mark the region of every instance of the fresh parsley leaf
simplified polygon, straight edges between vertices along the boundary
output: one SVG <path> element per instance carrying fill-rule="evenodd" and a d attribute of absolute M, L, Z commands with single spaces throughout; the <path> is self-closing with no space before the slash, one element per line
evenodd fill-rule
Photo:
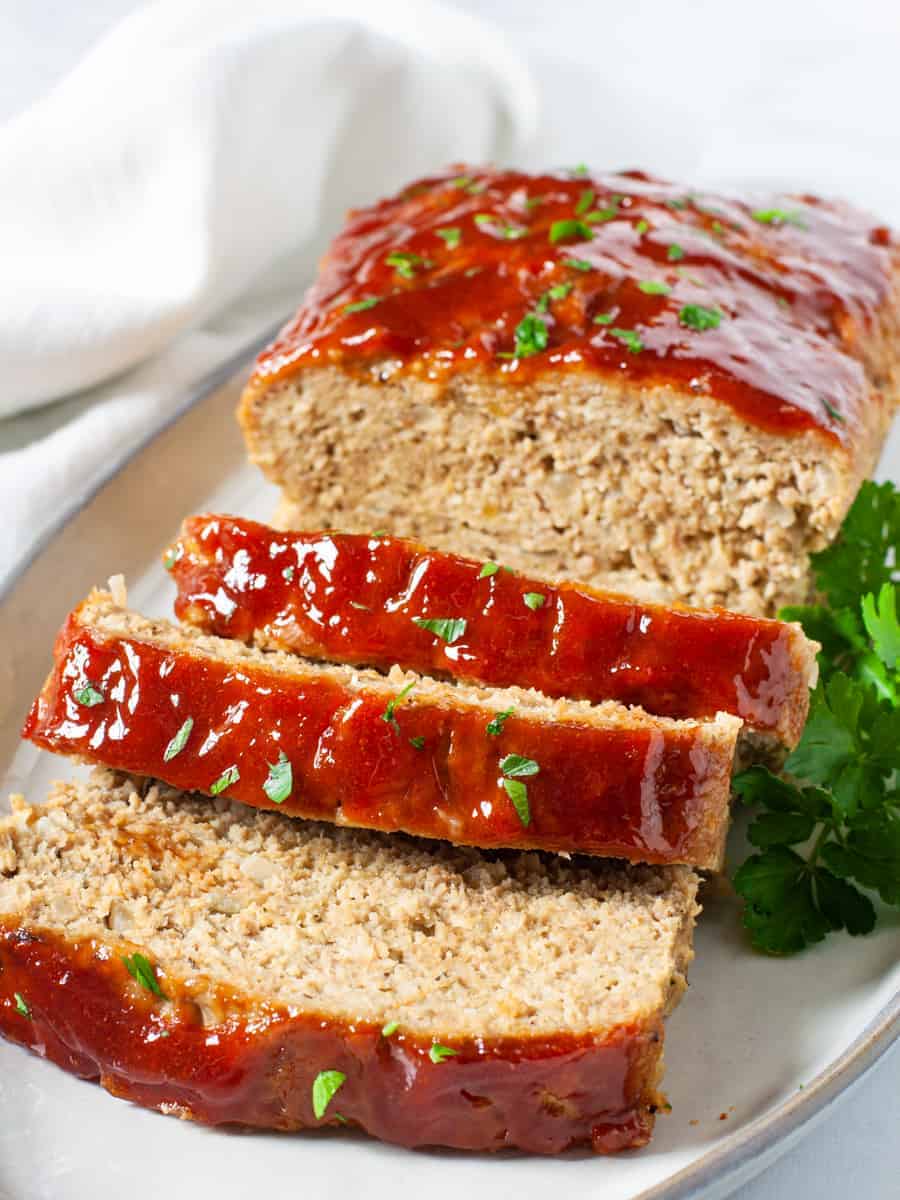
<path fill-rule="evenodd" d="M 142 987 L 158 997 L 167 999 L 160 986 L 156 974 L 155 969 L 148 959 L 141 953 L 136 952 L 130 956 L 124 956 L 121 960 L 130 974 Z"/>
<path fill-rule="evenodd" d="M 878 594 L 884 583 L 898 582 L 898 549 L 900 545 L 900 493 L 890 483 L 878 484 L 866 480 L 862 486 L 844 521 L 838 536 L 831 546 L 811 556 L 818 589 L 825 593 L 831 608 L 849 608 L 857 610 L 863 596 L 868 593 Z"/>
<path fill-rule="evenodd" d="M 104 694 L 88 682 L 86 685 L 73 693 L 74 698 L 79 705 L 86 707 L 93 707 L 104 702 L 105 698 Z"/>
<path fill-rule="evenodd" d="M 22 1016 L 27 1019 L 31 1020 L 31 1010 L 21 994 L 22 993 L 14 992 L 14 998 L 16 1011 Z"/>
<path fill-rule="evenodd" d="M 473 218 L 476 225 L 491 232 L 494 236 L 498 236 L 506 240 L 516 240 L 527 235 L 528 229 L 522 226 L 513 225 L 505 222 L 497 216 L 487 213 L 478 213 Z"/>
<path fill-rule="evenodd" d="M 508 777 L 529 777 L 539 773 L 539 766 L 536 761 L 516 754 L 509 754 L 500 763 L 501 772 Z"/>
<path fill-rule="evenodd" d="M 832 419 L 841 424 L 845 424 L 845 419 L 831 403 L 822 396 L 821 402 L 825 410 Z"/>
<path fill-rule="evenodd" d="M 312 1088 L 312 1105 L 315 1118 L 320 1121 L 324 1116 L 334 1096 L 346 1081 L 346 1076 L 343 1072 L 336 1070 L 327 1070 L 319 1073 L 314 1080 Z"/>
<path fill-rule="evenodd" d="M 171 571 L 180 556 L 179 550 L 175 546 L 167 548 L 163 556 L 163 563 L 164 567 L 167 571 Z"/>
<path fill-rule="evenodd" d="M 667 257 L 669 261 L 679 261 L 683 259 L 685 255 L 682 247 L 677 244 L 671 244 L 667 250 Z"/>
<path fill-rule="evenodd" d="M 637 332 L 633 330 L 618 328 L 611 328 L 610 333 L 613 337 L 622 342 L 631 353 L 640 353 L 644 348 L 642 340 Z"/>
<path fill-rule="evenodd" d="M 417 270 L 431 265 L 419 255 L 413 252 L 403 251 L 392 251 L 384 260 L 386 265 L 393 266 L 397 274 L 406 279 L 414 278 Z"/>
<path fill-rule="evenodd" d="M 546 602 L 546 595 L 535 592 L 526 592 L 523 596 L 523 601 L 526 606 L 533 611 L 540 609 Z"/>
<path fill-rule="evenodd" d="M 231 765 L 212 783 L 209 790 L 211 795 L 216 796 L 220 794 L 239 780 L 240 776 L 239 768 L 235 765 Z"/>
<path fill-rule="evenodd" d="M 775 225 L 791 225 L 805 230 L 807 226 L 801 213 L 795 210 L 787 210 L 776 208 L 754 210 L 751 214 L 752 218 L 759 223 Z"/>
<path fill-rule="evenodd" d="M 395 709 L 397 705 L 401 704 L 415 686 L 415 681 L 412 681 L 403 688 L 398 694 L 389 701 L 384 711 L 381 715 L 381 719 L 392 726 L 397 734 L 401 733 L 400 727 L 395 715 Z"/>
<path fill-rule="evenodd" d="M 355 302 L 346 304 L 342 310 L 344 314 L 351 314 L 367 310 L 372 308 L 379 303 L 380 297 L 369 297 Z"/>
<path fill-rule="evenodd" d="M 409 738 L 409 743 L 417 750 L 421 750 L 425 744 L 425 736 L 415 736 Z"/>
<path fill-rule="evenodd" d="M 649 229 L 649 223 L 644 219 L 639 219 L 634 226 L 635 232 L 641 235 L 645 234 Z"/>
<path fill-rule="evenodd" d="M 382 1028 L 381 1033 L 384 1038 L 390 1038 L 399 1028 L 399 1023 L 397 1020 L 393 1020 L 386 1023 Z"/>
<path fill-rule="evenodd" d="M 576 240 L 581 241 L 592 241 L 594 235 L 590 225 L 579 219 L 564 219 L 553 222 L 550 229 L 549 239 L 552 244 L 556 244 L 560 242 Z"/>
<path fill-rule="evenodd" d="M 496 574 L 500 569 L 498 564 L 494 562 L 489 561 L 482 564 L 481 568 L 478 575 L 478 579 L 488 578 Z"/>
<path fill-rule="evenodd" d="M 569 173 L 573 176 L 578 177 L 586 176 L 589 172 L 589 168 L 585 163 L 580 163 L 569 169 Z"/>
<path fill-rule="evenodd" d="M 435 618 L 413 617 L 413 623 L 423 630 L 427 630 L 450 645 L 464 635 L 468 623 L 465 618 Z"/>
<path fill-rule="evenodd" d="M 504 778 L 501 783 L 511 802 L 522 825 L 526 827 L 530 824 L 531 818 L 527 789 L 527 785 L 516 779 Z"/>
<path fill-rule="evenodd" d="M 575 208 L 576 215 L 580 216 L 587 212 L 593 205 L 595 198 L 595 191 L 591 188 L 586 188 L 581 193 Z"/>
<path fill-rule="evenodd" d="M 284 751 L 279 751 L 278 760 L 274 763 L 268 764 L 269 768 L 267 779 L 263 784 L 263 791 L 272 803 L 281 804 L 290 796 L 293 788 L 292 765 Z"/>
<path fill-rule="evenodd" d="M 595 324 L 604 325 L 610 325 L 615 318 L 615 311 L 608 311 L 610 312 L 601 313 L 594 316 L 593 321 Z"/>
<path fill-rule="evenodd" d="M 592 211 L 585 214 L 584 221 L 590 224 L 604 223 L 621 215 L 616 207 L 608 207 L 606 208 Z"/>
<path fill-rule="evenodd" d="M 694 304 L 690 304 L 682 307 L 679 312 L 679 321 L 682 325 L 698 331 L 704 331 L 718 328 L 722 319 L 722 314 L 718 310 Z"/>
<path fill-rule="evenodd" d="M 863 623 L 876 653 L 887 668 L 894 670 L 900 657 L 900 624 L 897 617 L 897 586 L 885 582 L 876 597 L 870 593 L 863 597 L 861 608 Z"/>
<path fill-rule="evenodd" d="M 188 717 L 184 722 L 168 744 L 163 754 L 164 762 L 168 762 L 179 754 L 185 747 L 190 736 L 194 724 L 193 717 Z"/>
<path fill-rule="evenodd" d="M 446 1059 L 458 1055 L 458 1051 L 434 1042 L 429 1049 L 429 1057 L 432 1063 L 438 1064 L 442 1062 Z"/>
<path fill-rule="evenodd" d="M 567 266 L 578 271 L 583 272 L 589 271 L 593 269 L 592 264 L 586 260 L 578 258 L 568 258 L 563 260 L 563 265 Z"/>
<path fill-rule="evenodd" d="M 528 357 L 541 352 L 547 347 L 549 335 L 546 323 L 537 315 L 533 313 L 527 313 L 515 328 L 515 357 Z"/>
<path fill-rule="evenodd" d="M 642 280 L 638 282 L 638 287 L 643 293 L 651 295 L 669 295 L 671 292 L 671 286 L 661 281 L 649 280 Z"/>
<path fill-rule="evenodd" d="M 487 734 L 491 736 L 499 736 L 503 731 L 506 720 L 516 711 L 512 707 L 508 709 L 496 714 L 486 727 Z"/>
<path fill-rule="evenodd" d="M 436 235 L 443 240 L 448 249 L 454 249 L 458 247 L 461 241 L 462 232 L 459 227 L 445 227 L 436 230 Z"/>

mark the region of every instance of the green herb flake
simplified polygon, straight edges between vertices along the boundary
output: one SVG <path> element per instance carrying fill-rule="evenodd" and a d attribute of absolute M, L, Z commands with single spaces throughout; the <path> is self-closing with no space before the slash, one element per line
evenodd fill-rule
<path fill-rule="evenodd" d="M 194 722 L 192 717 L 188 717 L 183 723 L 168 744 L 163 755 L 164 762 L 168 762 L 179 754 L 185 748 L 193 728 Z"/>
<path fill-rule="evenodd" d="M 845 424 L 845 419 L 831 403 L 822 396 L 822 404 L 829 416 L 835 421 L 841 424 Z"/>
<path fill-rule="evenodd" d="M 535 592 L 526 592 L 523 596 L 523 601 L 526 606 L 533 611 L 536 611 L 544 606 L 547 597 L 543 594 Z"/>
<path fill-rule="evenodd" d="M 437 1064 L 442 1063 L 446 1058 L 457 1056 L 459 1051 L 434 1042 L 429 1049 L 429 1057 L 432 1063 Z"/>
<path fill-rule="evenodd" d="M 650 295 L 669 295 L 671 292 L 671 286 L 663 282 L 654 280 L 642 280 L 638 282 L 638 288 L 644 293 Z"/>
<path fill-rule="evenodd" d="M 372 308 L 379 303 L 380 297 L 370 297 L 345 305 L 342 311 L 347 315 L 367 310 Z"/>
<path fill-rule="evenodd" d="M 395 715 L 395 708 L 403 702 L 415 686 L 415 681 L 412 681 L 403 688 L 398 694 L 389 701 L 384 711 L 381 715 L 381 719 L 393 727 L 396 733 L 400 734 L 400 727 Z"/>
<path fill-rule="evenodd" d="M 263 790 L 272 803 L 281 804 L 290 796 L 293 788 L 292 765 L 284 751 L 280 751 L 277 762 L 268 764 L 269 770 L 267 778 L 263 785 Z"/>
<path fill-rule="evenodd" d="M 520 358 L 533 356 L 545 350 L 548 344 L 549 336 L 547 325 L 537 313 L 527 313 L 518 324 L 515 329 L 515 338 L 514 357 Z"/>
<path fill-rule="evenodd" d="M 399 1027 L 399 1023 L 396 1019 L 388 1022 L 382 1027 L 381 1034 L 383 1038 L 388 1038 L 398 1031 Z"/>
<path fill-rule="evenodd" d="M 667 250 L 667 257 L 669 261 L 679 261 L 685 257 L 684 249 L 678 244 L 671 244 Z"/>
<path fill-rule="evenodd" d="M 759 223 L 774 225 L 791 225 L 797 228 L 805 230 L 807 226 L 800 212 L 793 210 L 785 210 L 776 208 L 754 210 L 751 214 L 752 218 Z"/>
<path fill-rule="evenodd" d="M 576 219 L 564 219 L 553 222 L 550 229 L 549 238 L 551 244 L 572 240 L 587 241 L 593 240 L 594 235 L 590 225 L 584 221 Z"/>
<path fill-rule="evenodd" d="M 530 807 L 526 785 L 517 779 L 503 778 L 502 783 L 505 791 L 513 805 L 515 811 L 523 827 L 528 827 L 531 820 Z"/>
<path fill-rule="evenodd" d="M 31 1020 L 31 1010 L 21 994 L 21 993 L 15 991 L 14 998 L 16 1011 L 22 1016 L 27 1019 Z"/>
<path fill-rule="evenodd" d="M 621 215 L 616 207 L 608 207 L 606 208 L 592 211 L 585 214 L 584 221 L 591 224 L 605 223 Z"/>
<path fill-rule="evenodd" d="M 575 270 L 582 272 L 586 272 L 593 269 L 592 264 L 586 260 L 578 258 L 568 258 L 563 260 L 563 265 Z"/>
<path fill-rule="evenodd" d="M 295 569 L 293 565 L 289 565 L 282 569 L 282 576 L 287 582 L 291 582 L 294 579 Z"/>
<path fill-rule="evenodd" d="M 179 550 L 174 546 L 167 549 L 163 556 L 163 562 L 164 568 L 168 571 L 172 570 L 179 557 Z"/>
<path fill-rule="evenodd" d="M 512 707 L 496 714 L 486 727 L 487 734 L 491 736 L 499 736 L 503 731 L 505 723 L 510 716 L 514 713 L 515 709 Z"/>
<path fill-rule="evenodd" d="M 414 749 L 419 750 L 423 749 L 425 745 L 425 740 L 424 736 L 415 736 L 409 738 L 409 743 Z"/>
<path fill-rule="evenodd" d="M 88 682 L 86 685 L 73 693 L 74 698 L 79 705 L 86 707 L 93 707 L 105 702 L 105 695 Z"/>
<path fill-rule="evenodd" d="M 610 328 L 610 334 L 625 345 L 629 352 L 635 354 L 640 352 L 644 349 L 644 345 L 638 333 L 633 330 L 618 328 Z"/>
<path fill-rule="evenodd" d="M 384 261 L 386 265 L 393 266 L 397 274 L 406 279 L 414 279 L 417 270 L 431 265 L 419 255 L 413 252 L 403 251 L 394 251 L 387 255 Z"/>
<path fill-rule="evenodd" d="M 575 177 L 581 177 L 585 176 L 589 173 L 589 169 L 587 165 L 583 163 L 581 163 L 569 169 L 569 174 Z"/>
<path fill-rule="evenodd" d="M 478 575 L 478 579 L 488 578 L 498 573 L 499 569 L 499 564 L 489 561 L 482 564 L 481 568 Z"/>
<path fill-rule="evenodd" d="M 649 229 L 649 223 L 644 219 L 639 219 L 635 225 L 635 231 L 640 235 L 647 233 Z"/>
<path fill-rule="evenodd" d="M 319 1073 L 314 1080 L 312 1088 L 312 1107 L 316 1119 L 321 1120 L 324 1116 L 332 1099 L 347 1079 L 343 1072 L 336 1070 L 327 1070 Z"/>
<path fill-rule="evenodd" d="M 458 227 L 444 227 L 436 230 L 436 235 L 443 240 L 449 250 L 457 248 L 461 241 L 461 229 Z"/>
<path fill-rule="evenodd" d="M 430 632 L 444 641 L 448 644 L 452 644 L 465 634 L 467 623 L 466 618 L 435 618 L 413 617 L 413 623 L 422 629 Z"/>
<path fill-rule="evenodd" d="M 124 956 L 121 960 L 130 974 L 141 987 L 160 998 L 167 999 L 158 982 L 155 969 L 148 959 L 142 953 L 136 952 L 130 956 Z"/>
<path fill-rule="evenodd" d="M 590 210 L 595 200 L 595 191 L 591 188 L 587 188 L 582 191 L 575 208 L 576 215 L 580 216 Z"/>
<path fill-rule="evenodd" d="M 499 217 L 486 213 L 479 213 L 474 216 L 474 221 L 480 228 L 489 229 L 504 239 L 509 240 L 517 240 L 527 235 L 528 229 L 524 227 L 503 222 Z"/>
<path fill-rule="evenodd" d="M 719 310 L 705 307 L 700 305 L 690 304 L 682 307 L 678 313 L 679 321 L 682 325 L 698 331 L 705 331 L 718 328 L 722 319 L 722 314 Z"/>
<path fill-rule="evenodd" d="M 472 177 L 468 175 L 462 175 L 449 180 L 449 186 L 460 189 L 466 189 L 472 186 L 474 181 Z"/>
<path fill-rule="evenodd" d="M 610 325 L 615 318 L 615 312 L 611 310 L 607 312 L 598 314 L 594 316 L 593 321 L 595 324 L 602 325 Z"/>
<path fill-rule="evenodd" d="M 673 198 L 665 201 L 666 206 L 674 210 L 678 211 L 686 209 L 688 205 L 688 199 L 681 199 Z"/>
<path fill-rule="evenodd" d="M 501 761 L 500 768 L 503 775 L 511 778 L 530 777 L 538 774 L 540 769 L 538 764 L 535 760 L 515 754 L 509 754 Z"/>
<path fill-rule="evenodd" d="M 217 796 L 238 781 L 240 777 L 239 768 L 235 765 L 230 765 L 211 785 L 209 791 L 212 796 Z"/>

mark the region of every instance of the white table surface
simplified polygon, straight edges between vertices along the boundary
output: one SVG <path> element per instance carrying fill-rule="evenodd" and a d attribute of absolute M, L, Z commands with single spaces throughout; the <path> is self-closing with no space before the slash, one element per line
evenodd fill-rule
<path fill-rule="evenodd" d="M 689 176 L 704 166 L 704 140 L 697 136 L 696 111 L 706 108 L 710 121 L 720 121 L 737 102 L 759 113 L 759 129 L 778 117 L 767 98 L 780 89 L 779 105 L 784 102 L 784 65 L 793 61 L 778 43 L 789 11 L 793 29 L 808 18 L 812 54 L 829 71 L 821 46 L 840 44 L 842 21 L 849 46 L 865 22 L 895 21 L 887 4 L 804 3 L 757 0 L 751 8 L 706 0 L 680 5 L 664 0 L 634 0 L 626 6 L 602 0 L 461 0 L 460 5 L 505 27 L 511 43 L 529 58 L 545 91 L 546 120 L 540 139 L 527 156 L 531 164 L 588 162 L 609 167 L 643 165 L 674 176 Z M 898 1044 L 788 1155 L 733 1195 L 736 1200 L 846 1200 L 893 1200 L 900 1195 L 900 1048 Z M 0 123 L 15 114 L 52 85 L 115 20 L 139 5 L 133 0 L 0 0 Z M 841 90 L 850 108 L 862 116 L 867 103 L 884 104 L 886 87 L 900 111 L 900 85 L 874 69 L 867 73 L 864 61 L 851 87 L 844 76 L 821 83 Z M 613 53 L 618 65 L 615 84 L 603 73 Z M 652 100 L 666 92 L 672 100 L 663 106 Z M 900 172 L 897 157 L 884 169 Z M 748 127 L 743 111 L 736 120 L 741 129 Z M 7 437 L 0 422 L 0 446 Z"/>

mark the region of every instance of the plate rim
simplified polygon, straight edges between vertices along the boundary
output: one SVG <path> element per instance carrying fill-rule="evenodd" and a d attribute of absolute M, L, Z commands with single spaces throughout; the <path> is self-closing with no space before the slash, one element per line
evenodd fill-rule
<path fill-rule="evenodd" d="M 900 1037 L 900 987 L 843 1052 L 799 1092 L 756 1119 L 666 1179 L 635 1194 L 632 1200 L 698 1200 L 713 1187 L 725 1185 L 727 1190 L 716 1193 L 723 1197 L 742 1183 L 758 1176 L 807 1131 L 824 1112 L 867 1074 Z M 118 455 L 112 455 L 104 468 L 74 493 L 32 543 L 13 563 L 0 581 L 0 605 L 7 601 L 34 563 L 45 553 L 51 543 L 124 468 L 203 400 L 246 371 L 248 365 L 285 324 L 283 318 L 231 354 L 187 389 L 172 410 Z"/>

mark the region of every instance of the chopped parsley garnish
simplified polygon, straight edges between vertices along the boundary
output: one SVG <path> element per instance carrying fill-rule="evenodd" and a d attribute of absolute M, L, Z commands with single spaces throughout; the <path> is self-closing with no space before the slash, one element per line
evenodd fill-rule
<path fill-rule="evenodd" d="M 468 193 L 473 195 L 480 194 L 486 190 L 487 186 L 486 181 L 476 181 L 471 176 L 463 175 L 456 178 L 450 181 L 450 186 L 464 190 Z"/>
<path fill-rule="evenodd" d="M 665 204 L 670 208 L 674 210 L 682 210 L 686 208 L 688 204 L 688 199 L 677 199 L 673 198 L 665 201 Z"/>
<path fill-rule="evenodd" d="M 521 780 L 539 773 L 539 765 L 534 760 L 515 754 L 509 754 L 500 763 L 503 787 L 512 803 L 522 825 L 526 827 L 530 824 L 531 818 L 527 787 Z"/>
<path fill-rule="evenodd" d="M 622 342 L 631 353 L 640 353 L 644 348 L 643 343 L 638 333 L 633 330 L 618 328 L 610 328 L 610 334 L 618 340 Z"/>
<path fill-rule="evenodd" d="M 526 592 L 523 597 L 523 601 L 526 606 L 533 611 L 542 608 L 546 601 L 546 595 L 535 592 Z"/>
<path fill-rule="evenodd" d="M 344 305 L 343 314 L 351 314 L 367 310 L 372 308 L 379 303 L 380 297 L 370 297 Z"/>
<path fill-rule="evenodd" d="M 230 765 L 209 788 L 211 795 L 216 796 L 235 783 L 239 780 L 240 776 L 239 768 L 235 765 Z"/>
<path fill-rule="evenodd" d="M 566 298 L 574 288 L 573 282 L 565 282 L 553 286 L 544 292 L 540 297 L 536 305 L 536 312 L 543 313 L 548 311 L 551 301 L 561 300 Z"/>
<path fill-rule="evenodd" d="M 345 1082 L 346 1076 L 343 1072 L 336 1070 L 327 1070 L 319 1073 L 314 1080 L 312 1088 L 312 1107 L 316 1119 L 321 1120 L 334 1096 Z"/>
<path fill-rule="evenodd" d="M 575 208 L 576 215 L 580 216 L 590 210 L 595 200 L 595 191 L 591 188 L 587 188 L 582 191 Z"/>
<path fill-rule="evenodd" d="M 429 1049 L 429 1057 L 432 1063 L 438 1064 L 442 1062 L 447 1058 L 458 1055 L 458 1051 L 434 1042 Z"/>
<path fill-rule="evenodd" d="M 163 755 L 164 762 L 168 762 L 179 754 L 185 747 L 190 736 L 194 724 L 193 717 L 188 717 L 168 744 Z"/>
<path fill-rule="evenodd" d="M 547 201 L 547 197 L 543 196 L 535 196 L 533 197 L 528 197 L 525 201 L 525 206 L 526 210 L 531 211 Z"/>
<path fill-rule="evenodd" d="M 503 778 L 502 784 L 511 802 L 522 825 L 526 827 L 530 824 L 531 816 L 526 785 L 517 779 Z"/>
<path fill-rule="evenodd" d="M 509 778 L 523 777 L 529 777 L 539 773 L 539 766 L 536 761 L 516 754 L 509 754 L 501 761 L 500 766 L 502 773 Z"/>
<path fill-rule="evenodd" d="M 808 228 L 801 213 L 795 210 L 785 210 L 777 208 L 754 210 L 751 214 L 752 218 L 759 223 L 777 225 L 792 225 L 801 229 Z"/>
<path fill-rule="evenodd" d="M 482 564 L 481 568 L 478 575 L 478 579 L 488 578 L 498 573 L 499 569 L 499 565 L 497 563 L 488 561 Z"/>
<path fill-rule="evenodd" d="M 667 295 L 671 293 L 671 286 L 663 282 L 654 280 L 642 280 L 638 282 L 638 288 L 644 293 L 650 295 Z"/>
<path fill-rule="evenodd" d="M 578 177 L 588 175 L 588 169 L 587 164 L 581 163 L 570 169 L 569 173 L 574 176 Z"/>
<path fill-rule="evenodd" d="M 178 551 L 175 547 L 171 547 L 165 551 L 163 558 L 163 565 L 166 570 L 171 571 L 178 560 L 179 555 Z"/>
<path fill-rule="evenodd" d="M 681 261 L 684 257 L 684 249 L 678 244 L 671 244 L 667 250 L 667 257 L 669 261 Z"/>
<path fill-rule="evenodd" d="M 611 311 L 605 313 L 601 313 L 594 316 L 593 322 L 600 325 L 607 325 L 611 324 L 615 317 L 615 312 L 611 310 Z"/>
<path fill-rule="evenodd" d="M 371 611 L 370 607 L 359 602 L 354 600 L 348 601 L 349 606 L 357 610 L 364 611 Z"/>
<path fill-rule="evenodd" d="M 486 213 L 475 214 L 474 221 L 480 228 L 490 228 L 494 230 L 503 238 L 507 240 L 515 240 L 526 236 L 529 230 L 525 227 L 504 223 L 499 217 Z"/>
<path fill-rule="evenodd" d="M 634 229 L 638 234 L 642 235 L 649 230 L 649 223 L 645 219 L 641 219 L 636 222 Z"/>
<path fill-rule="evenodd" d="M 398 275 L 407 279 L 413 279 L 418 268 L 431 265 L 419 255 L 413 252 L 403 251 L 394 251 L 387 255 L 384 261 L 386 265 L 393 266 Z"/>
<path fill-rule="evenodd" d="M 399 1028 L 399 1023 L 397 1020 L 393 1020 L 386 1023 L 382 1028 L 381 1033 L 384 1038 L 390 1038 Z"/>
<path fill-rule="evenodd" d="M 289 565 L 282 569 L 282 576 L 287 582 L 291 582 L 293 580 L 295 569 L 293 565 Z"/>
<path fill-rule="evenodd" d="M 594 238 L 593 230 L 586 222 L 578 219 L 564 219 L 553 222 L 550 229 L 549 239 L 552 244 L 570 240 L 590 241 Z"/>
<path fill-rule="evenodd" d="M 384 711 L 381 715 L 381 719 L 390 725 L 399 735 L 400 731 L 400 727 L 395 715 L 395 710 L 396 706 L 402 703 L 415 686 L 415 681 L 412 681 L 403 688 L 398 694 L 389 701 Z"/>
<path fill-rule="evenodd" d="M 409 738 L 409 742 L 413 747 L 414 749 L 419 750 L 423 749 L 425 742 L 424 736 L 415 736 Z"/>
<path fill-rule="evenodd" d="M 487 734 L 491 736 L 499 736 L 503 731 L 506 720 L 514 713 L 515 709 L 512 707 L 496 714 L 486 727 Z"/>
<path fill-rule="evenodd" d="M 413 623 L 419 627 L 432 633 L 446 642 L 451 644 L 463 636 L 466 630 L 467 622 L 465 618 L 435 618 L 413 617 Z"/>
<path fill-rule="evenodd" d="M 105 698 L 104 694 L 88 682 L 85 686 L 74 692 L 74 698 L 79 705 L 86 707 L 93 707 L 104 702 Z"/>
<path fill-rule="evenodd" d="M 714 220 L 711 227 L 714 234 L 718 236 L 724 235 L 726 231 L 724 226 L 719 220 Z"/>
<path fill-rule="evenodd" d="M 121 960 L 130 974 L 138 983 L 142 987 L 158 997 L 167 999 L 160 986 L 156 974 L 155 969 L 148 959 L 141 953 L 136 952 L 130 956 L 123 956 Z"/>
<path fill-rule="evenodd" d="M 458 247 L 461 241 L 461 229 L 458 227 L 446 227 L 436 230 L 436 235 L 444 241 L 448 249 L 454 249 Z"/>
<path fill-rule="evenodd" d="M 680 324 L 698 331 L 704 331 L 718 328 L 722 319 L 722 313 L 715 309 L 705 307 L 700 305 L 690 304 L 682 307 L 678 315 Z"/>
<path fill-rule="evenodd" d="M 592 264 L 587 260 L 576 258 L 568 258 L 563 260 L 563 265 L 567 266 L 573 269 L 583 272 L 589 271 L 593 269 Z"/>
<path fill-rule="evenodd" d="M 16 1011 L 22 1016 L 27 1019 L 31 1019 L 31 1012 L 29 1007 L 20 992 L 14 992 L 14 998 Z"/>
<path fill-rule="evenodd" d="M 518 324 L 515 329 L 515 340 L 514 357 L 520 358 L 532 356 L 545 350 L 548 344 L 549 336 L 547 325 L 536 313 L 527 313 Z"/>
<path fill-rule="evenodd" d="M 290 761 L 284 751 L 280 751 L 277 761 L 273 764 L 268 764 L 269 770 L 267 778 L 263 785 L 263 790 L 272 803 L 281 804 L 289 797 L 293 789 L 292 766 Z"/>
<path fill-rule="evenodd" d="M 810 556 L 822 603 L 781 609 L 780 619 L 800 621 L 807 635 L 821 643 L 819 681 L 811 697 L 810 715 L 799 744 L 785 761 L 786 778 L 778 778 L 760 765 L 738 775 L 733 782 L 738 795 L 761 810 L 747 832 L 757 851 L 735 873 L 735 888 L 745 901 L 744 923 L 756 948 L 772 954 L 792 954 L 842 928 L 854 937 L 871 931 L 877 915 L 868 893 L 877 893 L 888 906 L 900 907 L 900 623 L 897 612 L 900 547 L 900 494 L 892 484 L 865 482 L 832 545 Z"/>
<path fill-rule="evenodd" d="M 594 224 L 607 222 L 621 215 L 616 207 L 608 207 L 606 208 L 589 212 L 585 215 L 584 220 L 589 223 Z"/>
<path fill-rule="evenodd" d="M 842 424 L 845 424 L 845 419 L 834 407 L 828 400 L 823 397 L 822 402 L 823 406 L 830 417 L 834 420 Z"/>

